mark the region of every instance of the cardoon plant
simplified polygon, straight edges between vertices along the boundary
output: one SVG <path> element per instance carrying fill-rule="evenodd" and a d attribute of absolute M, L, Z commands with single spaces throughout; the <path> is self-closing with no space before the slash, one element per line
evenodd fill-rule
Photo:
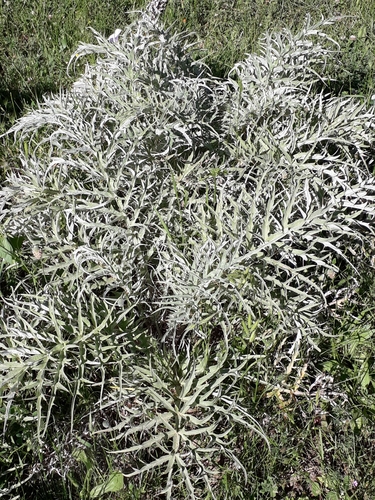
<path fill-rule="evenodd" d="M 127 477 L 160 475 L 160 492 L 168 498 L 198 498 L 215 493 L 224 467 L 235 467 L 246 476 L 234 443 L 233 428 L 243 427 L 254 438 L 267 439 L 241 394 L 240 384 L 260 380 L 268 396 L 281 390 L 292 393 L 298 380 L 299 394 L 303 394 L 301 367 L 307 365 L 322 336 L 329 334 L 329 314 L 339 288 L 334 277 L 344 267 L 353 269 L 354 277 L 370 254 L 369 235 L 373 233 L 375 190 L 371 163 L 374 111 L 354 99 L 327 96 L 317 73 L 336 47 L 318 27 L 307 26 L 295 37 L 288 32 L 263 38 L 260 55 L 251 55 L 234 67 L 227 81 L 215 79 L 203 62 L 194 60 L 194 46 L 186 35 L 175 35 L 143 18 L 110 42 L 95 32 L 97 44 L 82 44 L 71 58 L 70 70 L 78 57 L 96 56 L 70 90 L 47 98 L 11 129 L 20 145 L 20 170 L 10 173 L 1 194 L 1 226 L 6 238 L 18 237 L 24 241 L 13 267 L 19 263 L 20 284 L 4 298 L 1 320 L 1 386 L 4 403 L 1 412 L 6 446 L 15 446 L 11 433 L 24 424 L 43 461 L 51 452 L 55 428 L 65 428 L 72 436 L 68 446 L 79 447 L 81 433 L 91 443 L 105 443 L 117 472 Z M 32 445 L 21 447 L 22 461 L 16 464 L 23 482 L 38 477 Z M 70 463 L 61 462 L 60 475 L 69 474 Z M 313 363 L 306 379 L 311 384 L 315 375 Z M 15 460 L 9 466 L 9 474 L 16 469 Z"/>

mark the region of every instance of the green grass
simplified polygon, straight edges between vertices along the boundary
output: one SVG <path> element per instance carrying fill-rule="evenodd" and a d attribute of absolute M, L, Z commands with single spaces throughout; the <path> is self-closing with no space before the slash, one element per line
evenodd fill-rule
<path fill-rule="evenodd" d="M 222 129 L 212 132 L 205 121 L 213 109 L 207 99 L 194 109 L 194 94 L 180 100 L 181 109 L 162 101 L 150 91 L 157 82 L 140 75 L 152 107 L 140 92 L 137 110 L 158 133 L 153 135 L 134 119 L 134 135 L 114 155 L 102 156 L 106 169 L 85 150 L 74 152 L 75 143 L 62 135 L 54 142 L 37 146 L 46 129 L 30 139 L 26 131 L 14 145 L 12 137 L 1 138 L 0 167 L 14 185 L 26 186 L 30 204 L 25 211 L 20 200 L 6 194 L 4 207 L 13 217 L 2 216 L 0 290 L 5 304 L 2 308 L 1 402 L 0 411 L 5 437 L 0 448 L 0 491 L 33 473 L 31 479 L 12 491 L 22 500 L 90 499 L 103 487 L 103 497 L 122 500 L 160 498 L 165 482 L 159 468 L 164 451 L 145 441 L 158 442 L 168 450 L 177 448 L 168 433 L 173 420 L 182 434 L 188 429 L 195 436 L 207 460 L 194 459 L 179 468 L 185 473 L 177 498 L 188 498 L 191 476 L 199 498 L 205 487 L 198 473 L 199 465 L 214 475 L 210 483 L 219 499 L 374 499 L 375 481 L 373 477 L 375 426 L 375 271 L 369 264 L 374 243 L 365 237 L 362 246 L 340 233 L 342 247 L 330 240 L 333 260 L 324 245 L 317 254 L 309 247 L 311 270 L 300 279 L 310 278 L 327 293 L 329 307 L 318 334 L 308 335 L 292 363 L 289 357 L 292 343 L 281 306 L 289 291 L 275 282 L 269 296 L 253 293 L 272 265 L 256 261 L 245 269 L 235 264 L 249 248 L 242 243 L 241 222 L 251 212 L 245 193 L 228 193 L 221 183 L 247 178 L 244 166 L 253 157 L 269 175 L 260 190 L 269 183 L 277 191 L 289 182 L 290 170 L 274 182 L 269 155 L 265 162 L 258 137 L 269 140 L 269 151 L 285 161 L 285 150 L 273 143 L 261 130 L 259 115 L 248 108 L 222 125 L 231 143 L 221 150 Z M 323 88 L 337 95 L 360 94 L 360 100 L 368 104 L 374 91 L 375 1 L 275 1 L 171 0 L 163 20 L 174 31 L 197 32 L 199 41 L 193 57 L 203 57 L 215 76 L 224 79 L 235 64 L 259 49 L 259 37 L 265 30 L 300 29 L 308 13 L 314 22 L 323 16 L 341 18 L 324 30 L 341 44 L 341 52 L 320 71 L 327 80 Z M 133 18 L 125 12 L 142 7 L 145 2 L 84 0 L 65 2 L 15 0 L 1 3 L 0 17 L 0 134 L 28 109 L 35 109 L 43 94 L 69 87 L 84 69 L 82 62 L 68 75 L 65 69 L 79 42 L 97 43 L 88 26 L 107 36 Z M 267 203 L 252 208 L 258 239 L 274 236 L 281 206 L 293 212 L 295 206 L 281 196 L 275 202 L 266 190 Z M 122 123 L 127 118 L 99 93 L 95 110 L 102 118 L 90 117 L 87 123 L 95 126 L 81 135 L 88 144 L 104 124 L 107 111 Z M 61 219 L 59 213 L 78 205 L 93 217 L 75 222 L 74 238 L 70 240 L 70 218 Z M 173 127 L 178 123 L 199 123 L 202 132 L 194 137 L 197 157 L 190 157 L 188 128 L 180 135 Z M 68 113 L 62 99 L 57 126 L 63 131 L 72 113 L 80 124 L 80 98 Z M 354 153 L 343 148 L 330 154 L 343 154 L 351 183 L 357 174 Z M 132 148 L 132 141 L 139 145 L 136 160 L 126 156 L 132 168 L 110 162 Z M 175 155 L 160 160 L 163 125 Z M 131 162 L 142 166 L 155 153 L 159 163 L 144 176 Z M 362 141 L 360 119 L 348 137 L 356 147 Z M 124 478 L 124 486 L 116 473 L 132 473 L 131 465 L 143 470 L 143 477 Z M 61 156 L 59 177 L 43 164 Z M 297 252 L 302 248 L 284 235 L 284 251 Z M 209 432 L 196 428 L 195 416 L 208 418 Z M 19 380 L 24 396 L 12 398 L 12 380 Z M 264 119 L 268 127 L 275 127 L 272 108 L 265 108 Z M 282 275 L 274 245 L 272 274 Z M 15 228 L 27 227 L 22 240 L 9 237 Z M 17 344 L 19 331 L 28 339 L 38 332 L 40 338 Z M 78 52 L 93 63 L 95 56 L 83 46 Z M 318 259 L 329 261 L 330 274 L 322 272 Z M 121 168 L 127 182 L 121 186 L 114 172 Z M 336 126 L 345 132 L 346 122 L 338 113 Z M 120 92 L 123 113 L 133 113 Z M 228 290 L 241 296 L 241 304 L 228 298 Z M 272 308 L 264 308 L 265 297 L 274 301 Z M 132 445 L 132 455 L 117 453 Z M 275 335 L 276 327 L 285 332 L 285 339 Z M 188 394 L 193 408 L 183 409 Z M 204 239 L 215 241 L 216 248 L 203 244 Z M 239 98 L 250 98 L 239 85 Z M 129 390 L 121 400 L 121 383 Z M 216 399 L 214 389 L 221 390 L 222 401 Z M 287 127 L 290 138 L 302 139 Z M 73 155 L 81 164 L 68 164 Z M 125 185 L 134 195 L 127 200 Z M 232 406 L 224 402 L 235 394 Z M 315 122 L 305 119 L 314 132 Z M 219 245 L 228 238 L 231 246 Z M 355 272 L 345 259 L 355 263 Z M 288 121 L 281 111 L 278 119 Z M 238 198 L 247 208 L 237 206 Z M 126 258 L 117 257 L 126 249 Z"/>

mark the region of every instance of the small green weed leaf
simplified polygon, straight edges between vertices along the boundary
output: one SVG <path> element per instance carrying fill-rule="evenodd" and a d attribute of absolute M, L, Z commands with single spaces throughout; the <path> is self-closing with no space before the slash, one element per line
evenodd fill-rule
<path fill-rule="evenodd" d="M 369 362 L 366 360 L 361 366 L 360 373 L 360 377 L 361 385 L 363 389 L 367 389 L 367 388 L 371 382 L 371 376 Z"/>
<path fill-rule="evenodd" d="M 310 483 L 311 495 L 315 497 L 321 495 L 321 489 L 319 483 L 315 482 L 312 482 Z"/>
<path fill-rule="evenodd" d="M 325 500 L 339 500 L 340 497 L 339 496 L 336 492 L 328 492 L 325 498 L 327 499 Z"/>
<path fill-rule="evenodd" d="M 118 472 L 114 472 L 110 474 L 107 480 L 91 489 L 90 494 L 90 498 L 97 498 L 108 493 L 116 492 L 121 491 L 124 487 L 124 477 L 122 473 Z"/>
<path fill-rule="evenodd" d="M 12 264 L 16 263 L 15 259 L 14 258 L 14 250 L 11 244 L 5 235 L 0 235 L 0 259 L 2 259 L 4 263 L 12 265 Z"/>
<path fill-rule="evenodd" d="M 363 27 L 362 25 L 358 31 L 358 38 L 365 38 L 367 33 L 367 29 L 365 25 L 363 25 Z"/>
<path fill-rule="evenodd" d="M 23 236 L 10 236 L 7 238 L 12 248 L 15 252 L 16 252 L 20 250 L 25 239 L 25 237 Z"/>
<path fill-rule="evenodd" d="M 92 467 L 92 462 L 89 458 L 84 450 L 82 449 L 76 448 L 78 449 L 73 450 L 72 455 L 77 461 L 83 463 L 86 467 L 87 470 L 90 470 Z"/>

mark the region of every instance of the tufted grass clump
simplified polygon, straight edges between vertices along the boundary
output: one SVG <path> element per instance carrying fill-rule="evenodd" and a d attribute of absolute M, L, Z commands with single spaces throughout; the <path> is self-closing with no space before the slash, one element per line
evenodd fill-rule
<path fill-rule="evenodd" d="M 114 44 L 95 32 L 97 44 L 81 44 L 70 60 L 70 71 L 80 57 L 96 58 L 68 91 L 47 98 L 11 128 L 20 147 L 20 168 L 10 173 L 0 195 L 2 237 L 7 253 L 4 269 L 17 275 L 14 286 L 4 292 L 1 320 L 2 337 L 0 348 L 2 406 L 0 412 L 8 461 L 3 470 L 3 494 L 21 491 L 25 483 L 37 484 L 48 461 L 51 482 L 55 474 L 68 479 L 85 499 L 101 494 L 90 474 L 81 488 L 71 474 L 78 462 L 88 465 L 82 450 L 98 446 L 98 469 L 109 472 L 101 481 L 103 492 L 115 492 L 123 487 L 120 478 L 138 476 L 166 498 L 216 498 L 225 467 L 234 468 L 246 481 L 247 473 L 232 435 L 240 428 L 254 441 L 269 442 L 243 390 L 261 386 L 266 396 L 309 398 L 319 375 L 314 356 L 331 329 L 330 314 L 341 296 L 350 297 L 373 251 L 375 184 L 372 175 L 374 112 L 353 98 L 332 97 L 325 92 L 319 73 L 338 48 L 323 32 L 324 23 L 317 26 L 306 25 L 299 34 L 267 35 L 262 42 L 262 52 L 236 64 L 226 80 L 215 79 L 203 62 L 193 58 L 194 45 L 187 35 L 174 34 L 144 20 L 130 25 Z M 57 457 L 53 445 L 57 428 L 69 436 Z M 27 440 L 14 440 L 22 426 Z M 350 270 L 352 283 L 340 278 Z M 16 470 L 18 479 L 5 486 Z"/>

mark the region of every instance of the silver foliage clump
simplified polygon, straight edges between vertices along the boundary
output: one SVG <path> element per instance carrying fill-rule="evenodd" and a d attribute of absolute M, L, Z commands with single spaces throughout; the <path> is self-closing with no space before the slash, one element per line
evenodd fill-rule
<path fill-rule="evenodd" d="M 306 26 L 297 36 L 288 32 L 264 37 L 260 55 L 251 55 L 234 67 L 227 81 L 215 79 L 205 65 L 190 56 L 194 46 L 183 35 L 174 35 L 145 21 L 129 26 L 114 44 L 94 32 L 97 44 L 82 44 L 71 58 L 71 66 L 80 56 L 97 56 L 70 90 L 48 98 L 11 128 L 20 144 L 21 169 L 10 174 L 0 196 L 1 224 L 5 235 L 24 237 L 22 257 L 30 272 L 4 301 L 1 323 L 1 388 L 8 405 L 2 415 L 5 434 L 14 417 L 11 408 L 27 396 L 40 443 L 45 440 L 61 394 L 69 394 L 72 430 L 84 425 L 73 418 L 82 392 L 91 390 L 98 397 L 85 412 L 94 436 L 109 434 L 120 457 L 117 467 L 128 476 L 158 471 L 167 477 L 163 491 L 168 498 L 199 498 L 207 488 L 214 497 L 221 470 L 218 457 L 242 470 L 230 434 L 235 425 L 241 425 L 267 440 L 240 396 L 239 383 L 253 368 L 271 393 L 276 386 L 268 368 L 272 365 L 291 387 L 298 367 L 327 331 L 328 302 L 332 293 L 327 274 L 338 273 L 341 262 L 357 271 L 370 252 L 369 235 L 374 233 L 375 184 L 372 175 L 374 111 L 353 98 L 332 97 L 319 90 L 319 71 L 333 52 L 334 43 L 317 27 Z M 236 352 L 237 338 L 247 339 L 246 351 Z M 102 414 L 107 415 L 105 430 L 99 422 Z"/>
<path fill-rule="evenodd" d="M 319 313 L 327 311 L 327 272 L 338 273 L 337 261 L 343 261 L 357 270 L 365 253 L 369 251 L 369 237 L 374 233 L 374 179 L 371 173 L 373 166 L 374 107 L 367 109 L 365 104 L 351 97 L 332 97 L 316 89 L 322 86 L 322 81 L 317 72 L 333 52 L 326 48 L 327 38 L 320 28 L 307 26 L 297 37 L 285 32 L 279 35 L 266 36 L 261 43 L 261 55 L 251 55 L 244 61 L 235 65 L 230 75 L 234 89 L 231 99 L 231 116 L 225 119 L 230 141 L 228 145 L 234 161 L 233 176 L 236 180 L 231 203 L 241 198 L 240 210 L 243 227 L 251 241 L 248 249 L 258 250 L 260 272 L 257 287 L 263 290 L 270 305 L 269 293 L 276 292 L 275 309 L 279 315 L 294 323 L 300 333 L 318 330 L 323 334 L 324 328 Z M 250 268 L 259 269 L 254 258 Z M 315 41 L 316 37 L 326 41 L 323 45 Z M 237 233 L 241 231 L 241 226 L 236 226 Z"/>

